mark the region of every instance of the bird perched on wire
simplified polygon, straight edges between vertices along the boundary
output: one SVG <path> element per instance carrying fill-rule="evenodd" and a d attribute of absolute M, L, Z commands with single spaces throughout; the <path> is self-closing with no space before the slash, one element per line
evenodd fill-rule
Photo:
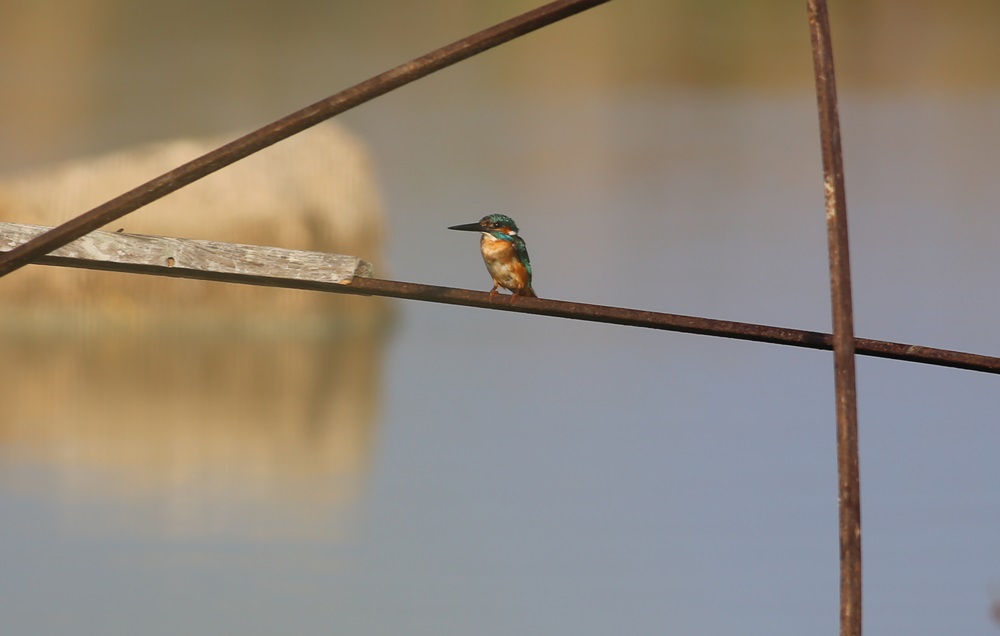
<path fill-rule="evenodd" d="M 480 246 L 483 259 L 494 283 L 489 296 L 491 303 L 497 292 L 499 286 L 512 292 L 511 303 L 519 296 L 537 297 L 532 287 L 532 273 L 530 261 L 524 240 L 518 234 L 518 227 L 512 218 L 501 214 L 491 214 L 474 223 L 452 226 L 447 229 L 456 230 L 481 232 Z"/>

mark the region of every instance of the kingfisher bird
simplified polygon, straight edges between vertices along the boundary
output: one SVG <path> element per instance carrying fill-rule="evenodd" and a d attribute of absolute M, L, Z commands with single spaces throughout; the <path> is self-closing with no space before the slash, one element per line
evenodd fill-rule
<path fill-rule="evenodd" d="M 494 283 L 489 296 L 491 303 L 499 287 L 512 291 L 511 302 L 519 296 L 538 297 L 531 286 L 532 274 L 530 261 L 524 240 L 518 234 L 518 227 L 512 218 L 501 214 L 491 214 L 474 223 L 452 226 L 447 229 L 465 231 L 481 232 L 480 246 L 483 259 Z"/>

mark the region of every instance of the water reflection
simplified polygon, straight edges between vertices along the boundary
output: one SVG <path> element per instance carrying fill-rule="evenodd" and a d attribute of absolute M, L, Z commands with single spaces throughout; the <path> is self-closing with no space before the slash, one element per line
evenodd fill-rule
<path fill-rule="evenodd" d="M 331 524 L 349 514 L 369 468 L 376 429 L 383 334 L 374 331 L 345 338 L 260 337 L 251 335 L 113 334 L 61 337 L 19 334 L 1 337 L 0 379 L 5 415 L 0 425 L 0 443 L 8 460 L 25 469 L 35 467 L 52 474 L 52 494 L 67 502 L 112 500 L 156 502 L 148 519 L 137 519 L 147 532 L 247 535 L 328 533 Z M 34 490 L 38 488 L 7 466 L 5 487 Z"/>
<path fill-rule="evenodd" d="M 128 502 L 147 533 L 244 535 L 321 534 L 355 502 L 369 464 L 379 395 L 381 348 L 392 316 L 388 303 L 353 297 L 30 265 L 0 285 L 0 386 L 4 407 L 0 438 L 8 469 L 4 477 L 30 489 L 39 475 L 53 475 L 51 489 L 71 509 L 104 500 Z M 382 213 L 363 145 L 339 127 L 327 124 L 180 192 L 118 222 L 131 232 L 191 237 L 358 255 L 380 267 L 382 260 Z M 0 180 L 0 209 L 6 209 L 5 220 L 50 226 L 223 143 L 219 138 L 159 143 L 65 164 Z"/>

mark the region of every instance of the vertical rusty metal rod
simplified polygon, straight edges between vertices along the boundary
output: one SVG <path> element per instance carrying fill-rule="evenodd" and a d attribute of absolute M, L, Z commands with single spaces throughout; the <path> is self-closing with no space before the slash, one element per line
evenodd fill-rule
<path fill-rule="evenodd" d="M 826 0 L 807 0 L 820 126 L 827 226 L 832 306 L 837 428 L 841 581 L 840 636 L 860 636 L 862 632 L 862 581 L 860 495 L 855 359 L 855 347 L 849 253 L 847 215 L 839 118 L 828 12 Z"/>

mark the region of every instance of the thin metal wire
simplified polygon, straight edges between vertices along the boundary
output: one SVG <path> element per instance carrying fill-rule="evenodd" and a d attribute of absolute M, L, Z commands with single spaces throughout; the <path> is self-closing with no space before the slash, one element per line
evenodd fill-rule
<path fill-rule="evenodd" d="M 427 75 L 506 42 L 610 0 L 557 0 L 435 50 L 380 74 L 265 126 L 145 183 L 9 251 L 0 254 L 0 277 L 5 275 L 70 242 L 170 193 L 241 159 L 356 106 Z"/>
<path fill-rule="evenodd" d="M 836 401 L 841 579 L 840 636 L 860 636 L 862 632 L 862 574 L 861 517 L 855 355 L 847 213 L 837 96 L 829 21 L 826 0 L 807 0 L 819 116 L 827 226 L 833 325 L 832 345 L 834 356 Z"/>

